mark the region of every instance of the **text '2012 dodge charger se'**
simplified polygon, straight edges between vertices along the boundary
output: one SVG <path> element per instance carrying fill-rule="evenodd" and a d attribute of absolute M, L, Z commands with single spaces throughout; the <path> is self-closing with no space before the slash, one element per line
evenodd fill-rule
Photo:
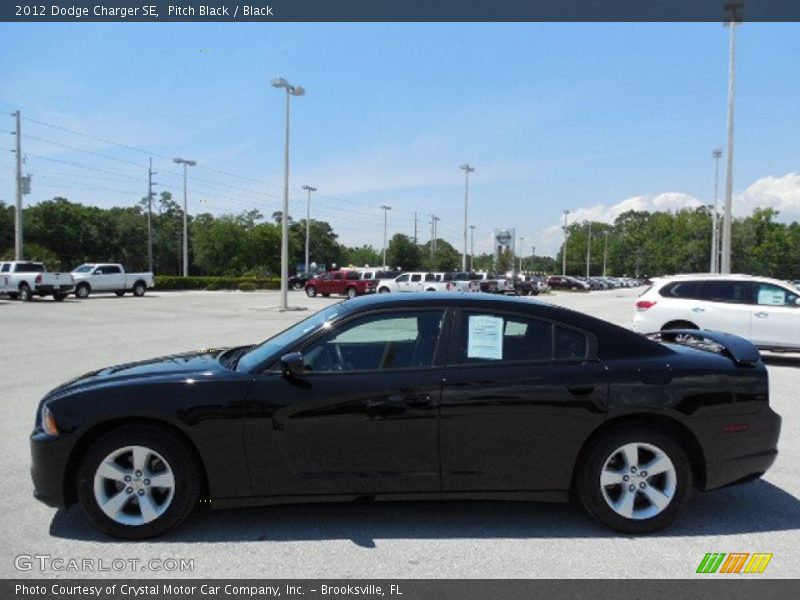
<path fill-rule="evenodd" d="M 670 523 L 685 505 L 693 487 L 709 490 L 759 477 L 775 461 L 781 418 L 770 409 L 767 373 L 757 349 L 742 338 L 710 332 L 661 332 L 648 338 L 587 315 L 538 302 L 493 296 L 423 293 L 364 297 L 331 306 L 258 345 L 170 356 L 98 370 L 56 388 L 41 401 L 31 439 L 35 496 L 54 507 L 79 502 L 98 528 L 120 538 L 137 539 L 161 534 L 181 523 L 198 503 L 218 507 L 328 500 L 463 498 L 565 501 L 574 495 L 595 519 L 619 531 L 636 534 L 656 531 Z"/>

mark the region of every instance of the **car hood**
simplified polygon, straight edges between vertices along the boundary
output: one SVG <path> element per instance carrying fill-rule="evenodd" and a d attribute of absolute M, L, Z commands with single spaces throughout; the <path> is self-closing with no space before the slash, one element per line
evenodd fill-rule
<path fill-rule="evenodd" d="M 65 392 L 70 392 L 93 386 L 126 383 L 139 380 L 181 378 L 194 373 L 211 375 L 226 370 L 219 361 L 220 355 L 229 348 L 209 349 L 165 356 L 108 367 L 88 373 L 69 381 L 50 392 L 49 396 L 60 395 Z"/>

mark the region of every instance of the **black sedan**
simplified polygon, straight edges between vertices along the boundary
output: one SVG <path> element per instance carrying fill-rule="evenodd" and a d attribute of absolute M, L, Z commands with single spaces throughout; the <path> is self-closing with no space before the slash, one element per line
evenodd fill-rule
<path fill-rule="evenodd" d="M 135 539 L 158 535 L 181 523 L 198 504 L 219 508 L 289 502 L 461 498 L 567 501 L 572 495 L 599 521 L 624 533 L 650 533 L 670 524 L 686 503 L 693 487 L 708 490 L 760 477 L 775 460 L 781 418 L 770 409 L 767 374 L 757 350 L 746 340 L 718 333 L 670 331 L 647 338 L 590 316 L 530 300 L 492 296 L 441 293 L 369 296 L 333 305 L 256 346 L 203 351 L 117 366 L 90 373 L 54 389 L 40 403 L 31 440 L 35 496 L 54 507 L 79 502 L 97 527 L 117 537 Z"/>

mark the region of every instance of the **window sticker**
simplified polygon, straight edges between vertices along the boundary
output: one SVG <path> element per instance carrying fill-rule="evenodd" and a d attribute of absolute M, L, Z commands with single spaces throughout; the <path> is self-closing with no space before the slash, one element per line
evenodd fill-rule
<path fill-rule="evenodd" d="M 473 358 L 501 360 L 503 352 L 503 318 L 488 316 L 470 316 L 468 322 L 468 337 L 467 358 Z"/>
<path fill-rule="evenodd" d="M 779 288 L 763 286 L 759 288 L 758 295 L 758 304 L 762 305 L 781 306 L 786 304 L 785 292 Z"/>

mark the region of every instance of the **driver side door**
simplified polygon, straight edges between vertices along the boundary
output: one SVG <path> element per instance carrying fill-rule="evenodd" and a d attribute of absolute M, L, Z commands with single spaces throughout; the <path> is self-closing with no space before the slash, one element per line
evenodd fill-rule
<path fill-rule="evenodd" d="M 444 371 L 444 361 L 449 315 L 443 308 L 381 311 L 355 317 L 294 349 L 304 354 L 305 370 L 301 376 L 284 376 L 276 366 L 257 376 L 250 389 L 249 406 L 257 412 L 246 420 L 245 429 L 254 495 L 342 495 L 440 491 L 438 438 L 438 415 Z"/>

